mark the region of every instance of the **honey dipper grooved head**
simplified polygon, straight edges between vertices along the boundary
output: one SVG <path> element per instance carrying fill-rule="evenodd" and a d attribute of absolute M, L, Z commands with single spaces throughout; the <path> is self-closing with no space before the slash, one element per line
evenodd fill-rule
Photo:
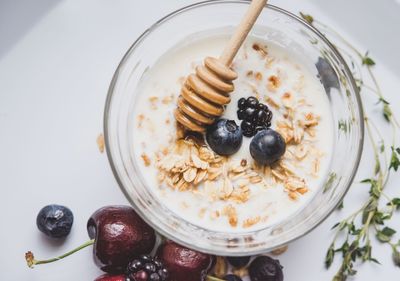
<path fill-rule="evenodd" d="M 177 108 L 174 113 L 176 120 L 189 130 L 197 132 L 205 132 L 205 126 L 212 124 L 214 120 L 222 115 L 225 107 L 230 101 L 230 93 L 235 89 L 232 80 L 237 78 L 237 73 L 216 58 L 207 57 L 202 66 L 197 66 L 195 74 L 191 74 L 187 77 L 178 100 Z"/>

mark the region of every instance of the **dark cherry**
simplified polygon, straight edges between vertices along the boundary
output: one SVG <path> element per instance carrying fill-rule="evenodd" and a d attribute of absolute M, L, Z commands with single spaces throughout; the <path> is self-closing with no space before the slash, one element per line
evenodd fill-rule
<path fill-rule="evenodd" d="M 140 255 L 150 253 L 154 247 L 156 238 L 154 230 L 137 215 L 133 208 L 126 206 L 108 206 L 97 210 L 89 219 L 87 225 L 87 230 L 90 238 L 95 240 L 93 250 L 93 255 L 95 263 L 104 271 L 110 273 L 115 273 L 124 272 L 129 262 Z"/>
<path fill-rule="evenodd" d="M 106 274 L 101 276 L 100 276 L 95 279 L 94 281 L 132 281 L 129 278 L 122 274 L 120 275 L 114 275 Z"/>
<path fill-rule="evenodd" d="M 169 274 L 168 281 L 204 281 L 214 262 L 215 257 L 204 253 L 198 252 L 177 244 L 171 241 L 166 241 L 158 247 L 157 254 L 158 258 L 162 261 Z"/>

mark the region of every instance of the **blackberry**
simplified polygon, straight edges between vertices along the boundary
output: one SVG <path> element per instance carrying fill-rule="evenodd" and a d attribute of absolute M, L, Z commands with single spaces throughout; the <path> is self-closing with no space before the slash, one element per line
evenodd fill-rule
<path fill-rule="evenodd" d="M 138 258 L 132 261 L 128 264 L 126 273 L 129 278 L 136 281 L 166 281 L 168 276 L 168 272 L 161 261 L 148 255 L 143 255 Z"/>
<path fill-rule="evenodd" d="M 257 98 L 251 96 L 246 99 L 244 98 L 239 98 L 238 105 L 237 116 L 239 120 L 243 120 L 240 126 L 243 132 L 243 135 L 247 137 L 252 137 L 258 132 L 262 130 L 266 129 L 270 127 L 273 114 L 269 109 L 267 105 L 259 102 Z"/>

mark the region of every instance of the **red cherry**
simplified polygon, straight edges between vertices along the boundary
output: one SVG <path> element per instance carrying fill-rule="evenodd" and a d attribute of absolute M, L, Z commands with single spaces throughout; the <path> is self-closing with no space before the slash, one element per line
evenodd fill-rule
<path fill-rule="evenodd" d="M 105 274 L 103 275 L 98 277 L 93 281 L 124 281 L 126 280 L 126 276 L 124 275 L 113 275 Z"/>
<path fill-rule="evenodd" d="M 110 273 L 119 273 L 124 272 L 128 263 L 134 258 L 142 254 L 149 254 L 154 247 L 156 238 L 154 230 L 146 223 L 142 219 L 131 207 L 125 206 L 107 206 L 96 211 L 89 219 L 87 225 L 88 234 L 91 239 L 95 239 L 93 253 L 95 263 L 104 271 Z"/>
<path fill-rule="evenodd" d="M 206 276 L 212 267 L 214 263 L 215 257 L 210 255 L 193 250 L 177 244 L 171 241 L 167 241 L 159 246 L 157 253 L 158 258 L 162 261 L 169 273 L 169 277 L 168 280 L 179 281 L 188 281 L 188 277 L 190 277 L 190 281 L 202 281 L 206 280 Z"/>

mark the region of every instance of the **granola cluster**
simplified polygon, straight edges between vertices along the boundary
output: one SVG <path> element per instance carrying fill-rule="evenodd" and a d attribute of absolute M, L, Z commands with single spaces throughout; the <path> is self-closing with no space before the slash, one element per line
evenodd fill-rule
<path fill-rule="evenodd" d="M 171 189 L 182 191 L 189 191 L 203 195 L 210 201 L 224 200 L 239 203 L 244 203 L 249 199 L 250 193 L 249 185 L 262 182 L 263 178 L 248 165 L 247 160 L 237 161 L 231 161 L 227 158 L 216 154 L 206 146 L 200 145 L 191 139 L 185 140 L 182 139 L 177 141 L 175 147 L 170 151 L 163 151 L 162 156 L 157 159 L 157 167 L 159 170 L 158 177 L 159 183 L 166 183 Z M 198 188 L 202 184 L 202 188 Z"/>

